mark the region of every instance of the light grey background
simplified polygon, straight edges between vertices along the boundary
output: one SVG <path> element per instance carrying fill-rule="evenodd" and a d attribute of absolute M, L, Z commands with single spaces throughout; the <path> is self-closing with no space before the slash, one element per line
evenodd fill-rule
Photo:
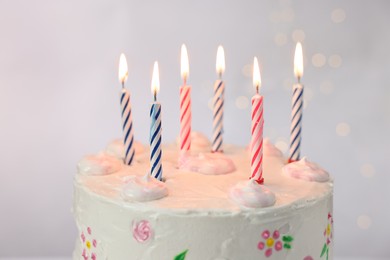
<path fill-rule="evenodd" d="M 265 97 L 265 134 L 283 150 L 288 146 L 291 90 L 294 80 L 292 64 L 295 40 L 303 40 L 305 63 L 304 77 L 306 106 L 304 113 L 302 150 L 305 155 L 327 168 L 335 178 L 335 251 L 338 256 L 390 257 L 390 208 L 390 173 L 388 169 L 390 120 L 390 32 L 390 1 L 365 1 L 328 0 L 194 1 L 0 1 L 0 156 L 1 160 L 0 183 L 0 256 L 70 256 L 76 235 L 76 230 L 70 210 L 72 202 L 72 182 L 77 162 L 83 155 L 99 151 L 111 140 L 121 136 L 117 74 L 119 53 L 123 51 L 127 55 L 130 71 L 127 86 L 131 91 L 136 139 L 146 143 L 148 136 L 148 107 L 151 100 L 150 87 L 152 65 L 155 60 L 160 61 L 161 90 L 159 99 L 163 105 L 163 141 L 174 141 L 179 129 L 178 88 L 181 83 L 179 63 L 180 45 L 186 42 L 189 53 L 190 69 L 189 83 L 193 86 L 193 127 L 210 137 L 212 114 L 208 105 L 212 95 L 212 84 L 215 79 L 215 57 L 218 44 L 224 44 L 227 68 L 224 78 L 226 82 L 225 141 L 243 145 L 248 144 L 250 121 L 248 100 L 254 92 L 251 83 L 251 64 L 254 55 L 258 55 L 262 69 L 263 93 Z"/>

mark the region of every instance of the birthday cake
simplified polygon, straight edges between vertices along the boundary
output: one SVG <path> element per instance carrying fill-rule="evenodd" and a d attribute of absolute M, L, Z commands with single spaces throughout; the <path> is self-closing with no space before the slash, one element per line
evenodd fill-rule
<path fill-rule="evenodd" d="M 194 260 L 291 259 L 295 260 L 324 259 L 332 259 L 333 243 L 333 219 L 332 214 L 333 192 L 333 184 L 327 172 L 305 158 L 297 162 L 288 164 L 280 151 L 268 141 L 264 142 L 263 174 L 266 185 L 271 192 L 265 198 L 264 205 L 256 206 L 251 202 L 259 200 L 255 191 L 251 190 L 251 186 L 264 186 L 247 180 L 250 169 L 250 152 L 245 148 L 225 145 L 223 154 L 210 152 L 211 146 L 207 139 L 200 134 L 192 133 L 192 152 L 196 156 L 177 161 L 182 157 L 177 146 L 172 144 L 163 147 L 163 160 L 164 172 L 163 183 L 150 177 L 149 148 L 138 143 L 135 144 L 135 159 L 130 167 L 124 164 L 124 149 L 121 139 L 110 143 L 104 151 L 98 154 L 84 157 L 78 164 L 78 171 L 74 183 L 74 214 L 79 232 L 73 256 L 73 260 L 98 259 Z M 247 188 L 249 192 L 249 199 L 242 194 Z M 194 160 L 193 164 L 187 162 Z"/>

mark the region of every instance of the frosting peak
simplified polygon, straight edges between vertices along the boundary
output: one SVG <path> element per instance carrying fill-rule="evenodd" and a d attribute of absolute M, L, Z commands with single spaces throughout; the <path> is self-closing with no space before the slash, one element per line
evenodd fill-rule
<path fill-rule="evenodd" d="M 293 178 L 299 179 L 307 181 L 318 182 L 327 182 L 329 179 L 329 173 L 320 167 L 320 166 L 315 163 L 311 162 L 305 157 L 300 160 L 295 162 L 293 162 L 288 164 L 283 167 L 283 173 Z"/>
<path fill-rule="evenodd" d="M 125 179 L 126 183 L 122 190 L 121 194 L 124 199 L 128 201 L 133 201 L 142 202 L 160 199 L 168 195 L 168 190 L 166 184 L 152 177 L 148 173 L 144 176 L 131 176 Z"/>
<path fill-rule="evenodd" d="M 274 205 L 276 200 L 275 198 L 275 194 L 265 186 L 257 183 L 253 178 L 248 181 L 240 182 L 236 185 L 230 190 L 230 196 L 233 201 L 240 205 L 244 207 L 251 208 L 257 208 L 268 207 Z"/>
<path fill-rule="evenodd" d="M 101 153 L 97 155 L 89 155 L 82 158 L 79 162 L 77 166 L 78 170 L 78 173 L 82 175 L 107 175 L 118 171 L 122 169 L 122 167 L 123 163 L 115 157 Z"/>

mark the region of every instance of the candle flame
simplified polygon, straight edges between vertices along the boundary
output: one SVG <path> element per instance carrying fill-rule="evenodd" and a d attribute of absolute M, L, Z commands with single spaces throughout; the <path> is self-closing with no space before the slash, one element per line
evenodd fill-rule
<path fill-rule="evenodd" d="M 294 60 L 294 73 L 297 78 L 300 79 L 303 75 L 304 68 L 303 67 L 303 55 L 302 46 L 300 42 L 299 41 L 296 45 Z"/>
<path fill-rule="evenodd" d="M 256 89 L 257 93 L 258 92 L 260 87 L 261 87 L 261 78 L 259 66 L 257 57 L 254 57 L 253 70 L 253 84 Z"/>
<path fill-rule="evenodd" d="M 119 67 L 118 73 L 119 79 L 119 81 L 123 84 L 125 83 L 128 77 L 128 68 L 126 58 L 124 54 L 122 52 L 120 56 Z"/>
<path fill-rule="evenodd" d="M 220 44 L 218 47 L 217 53 L 216 64 L 216 68 L 217 74 L 221 76 L 224 73 L 225 69 L 225 56 L 223 47 Z"/>
<path fill-rule="evenodd" d="M 186 44 L 182 44 L 181 49 L 181 75 L 183 80 L 186 81 L 189 75 L 189 65 L 187 49 L 185 45 Z"/>
<path fill-rule="evenodd" d="M 155 61 L 153 71 L 151 86 L 151 90 L 153 95 L 155 96 L 159 91 L 160 87 L 159 76 L 159 72 L 158 63 L 159 62 Z"/>

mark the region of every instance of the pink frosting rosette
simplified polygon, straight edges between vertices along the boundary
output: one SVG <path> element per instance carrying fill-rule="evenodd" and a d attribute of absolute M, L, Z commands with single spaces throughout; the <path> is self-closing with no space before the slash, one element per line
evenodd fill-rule
<path fill-rule="evenodd" d="M 133 236 L 135 240 L 141 243 L 144 243 L 148 241 L 153 236 L 153 232 L 151 228 L 150 222 L 146 220 L 140 220 L 142 221 L 136 222 L 134 221 L 132 226 L 133 232 Z"/>

